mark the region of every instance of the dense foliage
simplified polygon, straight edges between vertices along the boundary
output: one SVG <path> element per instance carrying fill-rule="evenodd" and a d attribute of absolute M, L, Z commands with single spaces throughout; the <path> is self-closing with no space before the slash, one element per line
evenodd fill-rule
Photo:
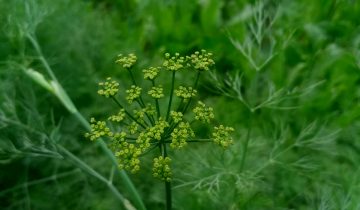
<path fill-rule="evenodd" d="M 158 70 L 148 66 L 162 66 L 165 53 L 187 55 L 205 49 L 213 54 L 214 66 L 198 82 L 197 99 L 214 108 L 215 124 L 234 126 L 233 144 L 225 150 L 211 143 L 194 143 L 188 148 L 171 153 L 173 209 L 360 209 L 360 185 L 360 119 L 360 2 L 352 0 L 287 1 L 283 0 L 242 1 L 201 0 L 197 1 L 133 0 L 75 0 L 0 0 L 0 209 L 103 209 L 163 209 L 165 205 L 163 182 L 152 177 L 154 154 L 141 157 L 142 173 L 127 174 L 114 165 L 115 161 L 106 146 L 106 139 L 95 143 L 84 137 L 90 128 L 90 118 L 107 119 L 118 107 L 98 95 L 98 83 L 109 77 L 116 80 L 121 91 L 131 87 L 133 78 L 115 62 L 117 55 L 135 53 L 139 59 L 132 72 L 140 87 L 146 86 L 148 81 L 143 81 L 144 73 L 151 79 Z M 203 123 L 193 123 L 192 127 L 199 138 L 207 138 L 212 131 Z M 179 71 L 176 79 L 187 87 L 193 84 L 195 78 Z M 171 87 L 171 76 L 159 78 L 164 87 Z M 159 100 L 160 106 L 166 107 L 169 100 Z M 165 159 L 156 159 L 166 165 Z M 131 96 L 137 91 L 135 86 Z M 120 113 L 113 118 L 118 120 Z"/>

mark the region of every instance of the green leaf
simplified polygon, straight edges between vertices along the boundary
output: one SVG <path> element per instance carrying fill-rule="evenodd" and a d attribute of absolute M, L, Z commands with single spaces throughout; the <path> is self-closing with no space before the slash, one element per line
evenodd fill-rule
<path fill-rule="evenodd" d="M 50 92 L 54 94 L 55 92 L 55 91 L 51 84 L 45 79 L 44 75 L 32 69 L 29 69 L 25 70 L 25 72 L 30 78 L 41 86 L 48 90 Z"/>

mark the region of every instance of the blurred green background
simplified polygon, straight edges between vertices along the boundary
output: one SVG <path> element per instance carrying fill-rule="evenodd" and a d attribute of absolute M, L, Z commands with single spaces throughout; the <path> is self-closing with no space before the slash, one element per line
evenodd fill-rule
<path fill-rule="evenodd" d="M 123 88 L 130 85 L 129 78 L 114 61 L 119 53 L 136 53 L 139 59 L 135 72 L 136 78 L 141 79 L 141 69 L 153 65 L 160 65 L 165 52 L 189 54 L 196 50 L 205 49 L 213 53 L 216 67 L 200 80 L 199 97 L 214 108 L 217 120 L 236 129 L 233 146 L 227 152 L 211 144 L 193 144 L 185 149 L 171 155 L 174 160 L 173 207 L 179 209 L 360 209 L 360 141 L 360 2 L 353 0 L 308 0 L 298 1 L 276 0 L 263 1 L 217 0 L 126 0 L 0 0 L 0 209 L 123 209 L 122 205 L 106 186 L 64 157 L 58 149 L 58 144 L 66 148 L 106 178 L 113 169 L 110 162 L 96 144 L 84 138 L 85 129 L 54 95 L 37 84 L 23 70 L 32 68 L 51 79 L 41 59 L 45 59 L 81 114 L 88 120 L 92 116 L 101 118 L 113 112 L 115 106 L 97 95 L 97 83 L 109 76 L 117 79 Z M 151 176 L 151 162 L 144 157 L 144 167 L 138 174 L 129 175 L 148 209 L 164 209 L 163 184 Z M 120 177 L 115 175 L 113 185 L 126 197 L 133 202 Z M 42 52 L 43 58 L 29 38 L 29 34 L 36 39 Z M 185 83 L 191 82 L 191 78 L 183 74 L 178 77 Z M 207 131 L 202 126 L 199 131 Z"/>

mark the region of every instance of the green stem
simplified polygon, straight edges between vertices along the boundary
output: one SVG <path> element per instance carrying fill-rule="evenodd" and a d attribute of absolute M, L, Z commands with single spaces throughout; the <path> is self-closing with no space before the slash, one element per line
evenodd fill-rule
<path fill-rule="evenodd" d="M 146 107 L 142 97 L 142 95 L 140 95 L 139 100 L 136 100 L 138 104 L 139 104 L 141 108 L 145 108 Z M 134 75 L 132 73 L 131 69 L 128 69 L 128 71 L 130 75 L 133 85 L 138 86 L 135 79 Z M 154 119 L 153 118 L 149 118 L 151 117 L 146 113 L 145 113 L 151 124 L 154 125 L 155 123 Z"/>
<path fill-rule="evenodd" d="M 59 82 L 58 81 L 55 75 L 50 66 L 43 55 L 41 48 L 38 42 L 35 37 L 28 33 L 27 32 L 26 36 L 33 46 L 36 52 L 38 53 L 39 57 L 40 60 L 48 74 L 50 75 L 51 79 L 57 82 Z"/>
<path fill-rule="evenodd" d="M 116 159 L 114 155 L 103 140 L 98 138 L 97 142 L 100 147 L 110 159 L 117 170 L 116 169 L 117 174 L 119 174 L 122 180 L 123 180 L 126 187 L 133 196 L 136 203 L 139 209 L 143 210 L 147 210 L 140 196 L 132 182 L 124 170 L 120 170 L 117 166 L 118 164 Z M 82 122 L 83 126 L 88 130 L 91 128 L 89 123 L 85 119 L 78 111 L 75 115 L 80 122 Z"/>
<path fill-rule="evenodd" d="M 197 87 L 200 75 L 200 71 L 198 71 L 195 81 L 194 85 L 194 89 L 198 88 Z M 191 97 L 185 107 L 183 111 L 184 115 L 185 114 L 187 110 L 191 103 L 192 99 L 192 97 Z"/>
<path fill-rule="evenodd" d="M 213 140 L 211 139 L 191 139 L 189 140 L 185 141 L 187 142 L 213 142 Z"/>
<path fill-rule="evenodd" d="M 156 143 L 154 144 L 153 142 L 153 146 L 148 149 L 140 155 L 140 157 L 144 156 L 153 150 L 160 145 L 158 144 L 160 143 Z"/>
<path fill-rule="evenodd" d="M 175 78 L 175 73 L 177 72 L 173 71 L 172 76 L 172 81 L 171 88 L 170 97 L 169 101 L 168 106 L 166 117 L 166 120 L 168 120 L 171 108 L 173 95 L 174 90 Z"/>
<path fill-rule="evenodd" d="M 61 153 L 65 155 L 78 166 L 81 168 L 86 172 L 105 184 L 113 193 L 123 204 L 126 209 L 134 209 L 134 208 L 127 199 L 125 199 L 121 193 L 116 189 L 114 185 L 100 174 L 93 169 L 88 165 L 73 154 L 69 151 L 60 145 L 58 145 L 58 149 Z"/>
<path fill-rule="evenodd" d="M 117 168 L 116 172 L 120 175 L 125 185 L 133 197 L 135 203 L 138 208 L 142 210 L 146 210 L 146 208 L 141 198 L 132 182 L 128 176 L 125 171 L 121 170 L 117 167 L 115 168 Z M 52 79 L 53 80 L 57 82 L 62 89 L 62 86 L 56 81 L 58 81 L 50 66 L 45 58 L 42 53 L 41 48 L 36 39 L 31 34 L 27 34 L 26 36 L 32 44 L 35 49 L 40 57 L 40 59 L 45 68 Z M 115 157 L 111 151 L 103 140 L 100 139 L 96 142 L 99 142 L 101 148 L 112 162 L 114 166 L 117 166 L 117 162 Z M 90 130 L 90 126 L 89 124 L 81 114 L 76 110 L 76 112 L 71 113 L 74 114 L 81 124 L 88 130 Z M 68 96 L 68 94 L 64 91 L 64 95 L 69 99 L 67 103 L 73 104 L 72 100 Z M 117 189 L 113 187 L 112 191 Z"/>
<path fill-rule="evenodd" d="M 150 123 L 152 126 L 156 123 L 155 122 L 154 118 L 147 113 L 145 111 L 145 114 L 147 118 L 150 122 Z M 137 102 L 140 106 L 140 107 L 145 109 L 146 108 L 144 104 L 143 106 L 143 104 L 141 97 L 139 102 L 139 100 L 136 100 Z"/>
<path fill-rule="evenodd" d="M 171 182 L 169 182 L 165 181 L 165 192 L 166 206 L 166 210 L 171 210 L 172 208 L 172 195 L 171 186 Z M 164 159 L 168 156 L 167 154 L 167 150 L 165 142 L 163 145 L 163 155 Z"/>
<path fill-rule="evenodd" d="M 131 69 L 128 69 L 128 71 L 130 75 L 133 85 L 138 86 L 135 79 L 134 75 L 132 73 Z M 138 101 L 139 105 L 143 108 L 145 108 L 145 104 L 143 100 L 141 94 L 139 100 L 141 101 Z"/>
<path fill-rule="evenodd" d="M 137 86 L 137 84 L 135 78 L 132 73 L 130 68 L 129 70 L 128 68 L 128 71 L 130 75 L 132 81 L 135 86 Z"/>
<path fill-rule="evenodd" d="M 249 144 L 251 131 L 251 126 L 248 130 L 246 138 L 243 146 L 243 150 L 240 163 L 240 167 L 239 171 L 242 172 L 244 168 L 247 152 Z"/>
<path fill-rule="evenodd" d="M 45 182 L 55 181 L 64 177 L 66 177 L 81 172 L 81 170 L 77 168 L 70 171 L 65 172 L 52 175 L 48 177 L 43 178 L 31 181 L 29 181 L 25 184 L 25 183 L 17 185 L 14 187 L 4 190 L 0 192 L 0 196 L 2 196 L 10 192 L 13 192 L 22 188 L 26 185 L 28 187 L 34 186 L 40 184 L 47 183 Z"/>
<path fill-rule="evenodd" d="M 211 139 L 190 139 L 188 140 L 185 141 L 191 143 L 200 142 L 213 142 L 213 140 Z M 165 143 L 171 143 L 171 140 L 166 140 Z"/>
<path fill-rule="evenodd" d="M 181 100 L 177 109 L 177 111 L 179 111 L 183 109 L 184 103 L 184 98 L 181 98 Z"/>
<path fill-rule="evenodd" d="M 157 117 L 159 120 L 160 116 L 160 108 L 158 99 L 155 99 L 157 112 Z"/>
<path fill-rule="evenodd" d="M 157 115 L 158 120 L 160 116 L 160 108 L 159 104 L 158 99 L 155 99 L 156 105 Z M 155 87 L 155 82 L 153 79 L 152 82 L 153 87 Z"/>

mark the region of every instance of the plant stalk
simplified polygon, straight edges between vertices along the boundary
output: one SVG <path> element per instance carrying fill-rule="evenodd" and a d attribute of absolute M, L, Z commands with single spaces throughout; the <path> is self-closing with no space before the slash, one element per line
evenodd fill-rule
<path fill-rule="evenodd" d="M 84 170 L 86 172 L 96 178 L 100 181 L 104 183 L 113 193 L 122 203 L 126 209 L 130 210 L 134 210 L 135 209 L 127 199 L 123 197 L 123 195 L 118 191 L 114 185 L 100 174 L 93 169 L 88 165 L 73 154 L 69 151 L 60 145 L 58 145 L 58 149 L 61 153 L 65 155 L 78 166 Z"/>
<path fill-rule="evenodd" d="M 135 203 L 138 208 L 142 210 L 147 210 L 141 198 L 132 182 L 128 176 L 125 171 L 121 170 L 117 167 L 116 171 L 121 177 L 125 185 L 133 197 Z M 56 77 L 49 64 L 43 55 L 41 48 L 35 37 L 31 34 L 26 34 L 26 36 L 29 40 L 38 54 L 41 62 L 50 76 L 52 80 L 58 83 L 61 88 L 62 88 Z M 115 157 L 111 151 L 103 140 L 99 139 L 98 141 L 101 148 L 110 159 L 115 167 L 117 166 L 117 162 Z M 80 113 L 75 108 L 75 112 L 71 112 L 87 130 L 90 130 L 90 125 Z M 123 197 L 112 184 L 112 187 L 109 187 L 112 192 L 119 198 Z M 69 98 L 68 94 L 64 91 L 62 96 L 70 99 L 65 102 L 74 107 L 72 100 Z M 126 201 L 131 205 L 127 199 Z"/>
<path fill-rule="evenodd" d="M 172 195 L 171 186 L 171 182 L 169 182 L 165 181 L 165 192 L 166 206 L 166 210 L 171 210 L 172 208 Z M 166 158 L 168 156 L 167 153 L 166 143 L 163 143 L 163 157 Z"/>

